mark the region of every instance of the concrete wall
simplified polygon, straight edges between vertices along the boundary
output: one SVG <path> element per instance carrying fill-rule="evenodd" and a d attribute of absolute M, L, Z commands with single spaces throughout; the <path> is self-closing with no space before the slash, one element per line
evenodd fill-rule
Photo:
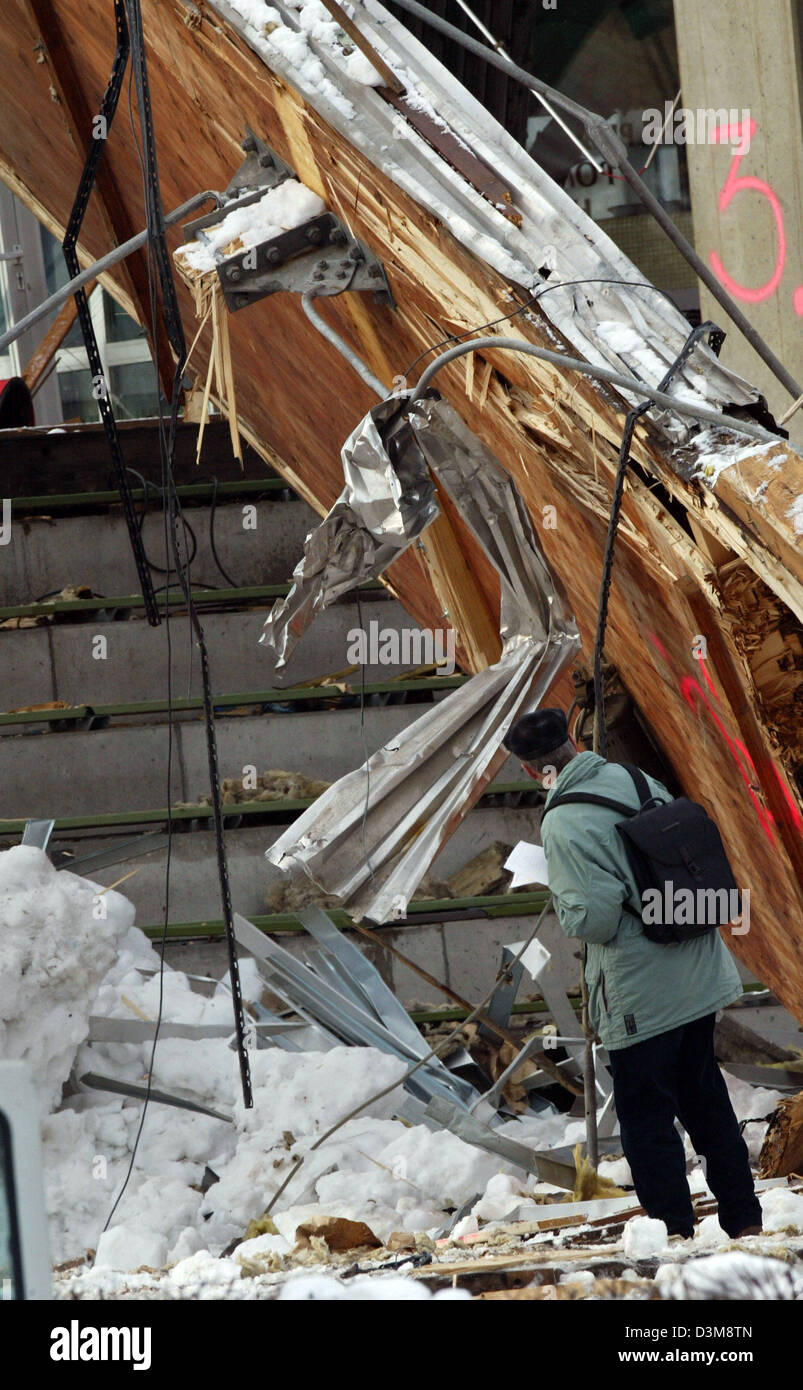
<path fill-rule="evenodd" d="M 60 699 L 68 703 L 106 704 L 165 699 L 167 688 L 167 648 L 165 627 L 151 628 L 143 618 L 128 621 L 65 623 L 4 633 L 0 701 L 4 710 Z M 258 643 L 269 607 L 253 611 L 201 614 L 209 653 L 213 692 L 230 694 L 300 683 L 347 667 L 348 632 L 359 624 L 356 602 L 340 602 L 318 616 L 297 647 L 284 673 L 278 678 L 271 651 Z M 179 696 L 200 692 L 200 673 L 197 649 L 185 615 L 170 619 L 174 693 Z M 414 622 L 391 597 L 363 600 L 360 605 L 363 625 L 376 621 L 382 629 L 416 628 Z M 365 667 L 365 682 L 387 680 L 403 671 L 399 665 Z M 98 633 L 106 638 L 106 658 L 96 659 Z M 358 673 L 348 678 L 356 689 L 359 685 Z"/>
<path fill-rule="evenodd" d="M 68 585 L 87 585 L 98 595 L 123 596 L 138 593 L 140 588 L 125 521 L 120 514 L 15 519 L 0 569 L 0 605 L 25 604 Z M 288 582 L 303 550 L 305 536 L 318 520 L 310 507 L 300 500 L 280 501 L 272 499 L 252 503 L 256 510 L 256 529 L 243 529 L 243 507 L 238 504 L 219 505 L 215 517 L 215 546 L 224 569 L 239 587 Z M 197 552 L 191 568 L 194 584 L 229 587 L 214 562 L 210 540 L 210 508 L 188 507 L 184 513 L 197 539 Z M 146 554 L 155 565 L 165 567 L 165 547 L 162 515 L 157 502 L 145 518 L 142 533 Z M 163 580 L 154 576 L 155 586 Z M 188 537 L 189 554 L 193 546 Z"/>
<path fill-rule="evenodd" d="M 798 382 L 803 380 L 803 125 L 800 35 L 796 26 L 796 0 L 763 0 L 758 4 L 744 4 L 729 0 L 674 0 L 683 105 L 687 110 L 730 108 L 748 111 L 756 126 L 749 149 L 734 172 L 736 177 L 761 181 L 765 189 L 740 187 L 730 199 L 723 192 L 736 151 L 723 143 L 687 145 L 696 249 L 709 265 L 712 251 L 718 255 L 728 275 L 748 291 L 736 290 L 739 306 Z M 761 388 L 779 418 L 792 400 L 706 290 L 701 290 L 702 313 L 729 331 L 721 359 Z M 803 445 L 803 411 L 798 411 L 788 425 L 793 442 Z M 783 269 L 776 289 L 769 284 L 782 257 Z M 758 298 L 749 292 L 769 286 Z M 778 218 L 783 224 L 783 252 Z"/>

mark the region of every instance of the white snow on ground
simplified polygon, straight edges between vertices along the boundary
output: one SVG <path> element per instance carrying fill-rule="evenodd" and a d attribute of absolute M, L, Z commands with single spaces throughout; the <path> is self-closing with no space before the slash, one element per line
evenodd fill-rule
<path fill-rule="evenodd" d="M 134 909 L 124 897 L 65 871 L 57 872 L 41 849 L 19 845 L 0 855 L 0 1057 L 28 1062 L 45 1111 L 52 1110 L 58 1103 L 77 1048 L 87 1035 L 90 1003 L 97 987 L 114 960 L 118 942 L 134 921 Z"/>
<path fill-rule="evenodd" d="M 275 188 L 268 190 L 258 201 L 232 211 L 219 223 L 205 229 L 205 241 L 198 240 L 181 246 L 175 254 L 184 264 L 195 270 L 204 272 L 214 270 L 216 253 L 236 241 L 240 244 L 236 249 L 249 249 L 326 211 L 322 199 L 295 179 L 287 179 Z"/>
<path fill-rule="evenodd" d="M 803 494 L 801 494 L 795 500 L 791 507 L 787 512 L 787 516 L 792 520 L 795 534 L 803 534 Z"/>
<path fill-rule="evenodd" d="M 393 1084 L 405 1069 L 399 1060 L 372 1049 L 348 1048 L 290 1054 L 275 1047 L 251 1053 L 255 1106 L 249 1111 L 241 1104 L 236 1057 L 226 1038 L 197 1041 L 163 1038 L 156 1047 L 154 1086 L 194 1097 L 231 1116 L 233 1123 L 152 1103 L 148 1109 L 131 1178 L 111 1221 L 109 1217 L 128 1169 L 143 1111 L 140 1102 L 82 1089 L 76 1078 L 90 1070 L 141 1083 L 146 1079 L 152 1044 L 86 1043 L 90 1016 L 157 1018 L 159 998 L 158 957 L 143 934 L 131 925 L 134 910 L 123 897 L 51 866 L 42 852 L 22 846 L 0 854 L 0 1036 L 5 1054 L 29 1061 L 43 1100 L 44 1162 L 54 1264 L 97 1253 L 96 1267 L 61 1277 L 57 1291 L 64 1296 L 130 1296 L 144 1290 L 166 1297 L 327 1298 L 428 1298 L 420 1284 L 390 1272 L 341 1282 L 327 1266 L 291 1271 L 285 1265 L 302 1221 L 325 1216 L 365 1221 L 382 1242 L 399 1230 L 430 1241 L 455 1209 L 476 1198 L 457 1235 L 499 1237 L 505 1217 L 537 1194 L 560 1201 L 563 1194 L 448 1133 L 404 1124 L 392 1117 L 401 1097 L 397 1088 L 369 1106 L 313 1152 L 312 1145 L 334 1123 L 375 1092 Z M 224 982 L 209 996 L 195 992 L 185 974 L 165 967 L 163 1017 L 168 1022 L 231 1022 L 231 1000 Z M 760 1193 L 766 1235 L 749 1239 L 750 1251 L 772 1251 L 803 1233 L 803 1196 L 780 1186 Z M 633 1263 L 660 1256 L 674 1269 L 682 1247 L 667 1243 L 664 1225 L 642 1217 L 629 1220 L 618 1246 Z M 576 1142 L 583 1126 L 555 1114 L 506 1123 L 499 1131 L 539 1147 Z M 739 1117 L 761 1119 L 772 1111 L 780 1094 L 727 1078 Z M 683 1242 L 682 1259 L 720 1248 L 727 1260 L 737 1259 L 714 1214 L 703 1219 L 694 1242 Z M 300 1155 L 307 1159 L 271 1211 L 276 1231 L 242 1240 L 250 1219 L 259 1218 Z M 243 962 L 244 994 L 254 999 L 261 989 L 255 964 Z M 622 1159 L 604 1162 L 605 1175 L 626 1183 L 628 1170 Z M 706 1191 L 699 1167 L 689 1177 L 693 1191 Z M 568 1227 L 556 1241 L 556 1255 L 570 1236 Z M 209 1168 L 218 1179 L 203 1192 Z"/>
<path fill-rule="evenodd" d="M 666 1249 L 668 1242 L 667 1227 L 663 1221 L 650 1218 L 646 1216 L 637 1216 L 631 1218 L 625 1225 L 623 1240 L 624 1255 L 628 1259 L 636 1261 L 662 1253 Z"/>

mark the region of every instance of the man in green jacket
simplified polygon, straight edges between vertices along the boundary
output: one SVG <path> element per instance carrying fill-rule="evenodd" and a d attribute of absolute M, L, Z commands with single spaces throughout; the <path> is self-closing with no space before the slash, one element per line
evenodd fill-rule
<path fill-rule="evenodd" d="M 762 1215 L 755 1193 L 747 1152 L 714 1051 L 715 1013 L 742 995 L 741 977 L 717 929 L 681 943 L 657 944 L 643 933 L 637 886 L 615 825 L 624 818 L 613 809 L 584 802 L 557 806 L 542 822 L 542 839 L 556 914 L 565 933 L 583 942 L 591 1024 L 608 1052 L 622 1143 L 639 1200 L 650 1216 L 664 1220 L 670 1234 L 694 1235 L 693 1209 L 686 1175 L 683 1143 L 674 1123 L 679 1119 L 706 1165 L 706 1180 L 718 1203 L 720 1224 L 731 1237 L 760 1232 Z M 519 757 L 526 771 L 549 788 L 545 810 L 555 795 L 581 791 L 606 797 L 639 808 L 638 794 L 626 769 L 591 752 L 577 752 L 562 710 L 544 709 L 516 720 L 504 741 L 508 751 Z M 672 799 L 662 783 L 648 777 L 650 792 L 664 800 Z"/>

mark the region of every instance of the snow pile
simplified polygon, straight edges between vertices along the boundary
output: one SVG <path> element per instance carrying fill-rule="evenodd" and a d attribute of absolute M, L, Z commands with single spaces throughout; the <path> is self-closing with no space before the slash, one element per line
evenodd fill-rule
<path fill-rule="evenodd" d="M 175 254 L 183 264 L 196 271 L 206 272 L 215 269 L 216 253 L 236 242 L 240 243 L 236 249 L 249 249 L 324 212 L 326 208 L 321 198 L 295 179 L 286 179 L 276 187 L 269 190 L 257 201 L 244 207 L 236 208 L 220 221 L 204 230 L 204 239 L 183 245 Z"/>
<path fill-rule="evenodd" d="M 776 1187 L 762 1194 L 759 1199 L 762 1210 L 762 1223 L 765 1231 L 784 1231 L 803 1232 L 803 1195 L 791 1191 L 783 1187 Z"/>
<path fill-rule="evenodd" d="M 517 1203 L 524 1189 L 507 1164 L 445 1132 L 407 1126 L 392 1118 L 402 1096 L 399 1087 L 368 1107 L 313 1153 L 310 1146 L 330 1127 L 375 1092 L 396 1082 L 406 1068 L 399 1060 L 373 1049 L 341 1047 L 322 1053 L 265 1049 L 251 1054 L 255 1107 L 247 1112 L 239 1099 L 238 1063 L 226 1037 L 189 1041 L 164 1037 L 156 1045 L 153 1086 L 199 1100 L 233 1119 L 233 1123 L 150 1103 L 132 1172 L 99 1254 L 105 1271 L 135 1269 L 162 1254 L 161 1265 L 187 1260 L 207 1250 L 211 1259 L 244 1234 L 250 1220 L 260 1217 L 300 1155 L 306 1159 L 270 1213 L 280 1235 L 241 1243 L 237 1256 L 252 1261 L 286 1253 L 294 1245 L 296 1227 L 306 1219 L 324 1215 L 365 1221 L 381 1240 L 397 1230 L 435 1233 L 453 1210 L 480 1195 L 491 1213 Z M 102 1230 L 125 1178 L 143 1109 L 139 1103 L 95 1092 L 72 1095 L 63 1110 L 49 1117 L 44 1129 L 45 1166 L 53 1261 L 57 1264 L 97 1249 Z M 158 957 L 141 932 L 132 928 L 99 989 L 92 1013 L 110 1018 L 158 1017 L 159 997 Z M 211 998 L 193 990 L 187 976 L 168 967 L 164 970 L 164 1022 L 232 1023 L 231 998 L 222 981 Z M 91 1070 L 141 1084 L 146 1081 L 152 1052 L 149 1042 L 88 1044 L 80 1049 L 76 1072 Z M 258 997 L 262 986 L 253 961 L 241 962 L 245 999 Z"/>
<path fill-rule="evenodd" d="M 89 1015 L 99 984 L 115 958 L 118 942 L 134 921 L 134 908 L 125 898 L 66 871 L 57 871 L 40 849 L 20 844 L 0 854 L 0 1056 L 29 1063 L 44 1111 L 51 1111 L 58 1103 L 78 1047 L 87 1036 Z"/>
<path fill-rule="evenodd" d="M 803 1272 L 780 1260 L 738 1251 L 728 1254 L 706 1256 L 679 1266 L 664 1266 L 657 1271 L 656 1278 L 663 1298 L 675 1300 L 797 1300 L 803 1298 Z"/>
<path fill-rule="evenodd" d="M 402 1275 L 387 1275 L 378 1277 L 360 1276 L 344 1282 L 326 1275 L 301 1274 L 288 1280 L 279 1294 L 279 1300 L 312 1301 L 361 1301 L 456 1300 L 461 1301 L 472 1300 L 469 1291 L 453 1288 L 442 1290 L 433 1295 L 422 1283 Z"/>
<path fill-rule="evenodd" d="M 322 1053 L 287 1054 L 275 1048 L 252 1055 L 255 1108 L 247 1112 L 239 1101 L 235 1107 L 237 1149 L 204 1199 L 205 1230 L 215 1245 L 224 1246 L 262 1212 L 301 1154 L 307 1158 L 270 1213 L 281 1236 L 292 1245 L 298 1224 L 322 1215 L 365 1221 L 382 1241 L 394 1231 L 435 1231 L 446 1221 L 449 1210 L 459 1207 L 486 1188 L 504 1166 L 500 1160 L 469 1145 L 448 1132 L 407 1126 L 391 1118 L 403 1095 L 398 1088 L 348 1122 L 317 1150 L 310 1152 L 315 1140 L 368 1096 L 397 1080 L 406 1069 L 400 1061 L 373 1049 L 345 1047 Z"/>
<path fill-rule="evenodd" d="M 636 1261 L 654 1256 L 661 1253 L 667 1248 L 668 1242 L 667 1228 L 664 1222 L 644 1216 L 634 1216 L 625 1225 L 623 1240 L 624 1255 L 627 1259 Z"/>

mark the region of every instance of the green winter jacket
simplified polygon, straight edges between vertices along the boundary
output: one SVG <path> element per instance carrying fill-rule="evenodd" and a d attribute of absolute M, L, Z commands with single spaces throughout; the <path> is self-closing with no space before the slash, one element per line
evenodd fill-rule
<path fill-rule="evenodd" d="M 603 1044 L 610 1049 L 624 1048 L 725 1007 L 742 995 L 742 987 L 736 966 L 718 930 L 686 942 L 666 945 L 652 942 L 645 936 L 640 918 L 622 905 L 625 899 L 638 902 L 636 887 L 616 825 L 624 817 L 609 808 L 576 802 L 556 809 L 542 820 L 542 842 L 548 865 L 550 885 L 559 922 L 568 936 L 580 939 L 586 946 L 586 979 L 589 991 L 589 1017 Z M 593 792 L 636 807 L 640 804 L 632 781 L 624 768 L 591 752 L 583 752 L 561 770 L 546 799 L 547 808 L 553 796 L 571 791 Z M 648 777 L 651 791 L 665 799 L 670 795 L 660 782 Z"/>

